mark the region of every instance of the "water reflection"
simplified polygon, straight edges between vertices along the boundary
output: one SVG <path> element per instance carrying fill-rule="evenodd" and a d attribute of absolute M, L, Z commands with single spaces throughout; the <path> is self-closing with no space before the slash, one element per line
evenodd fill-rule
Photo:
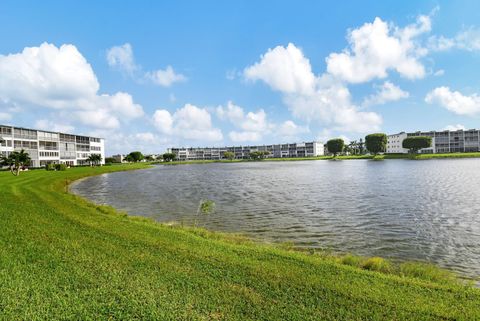
<path fill-rule="evenodd" d="M 132 214 L 152 217 L 159 221 L 180 221 L 192 225 L 199 200 L 206 198 L 216 201 L 216 214 L 200 217 L 200 225 L 215 230 L 241 232 L 262 240 L 295 242 L 298 246 L 318 247 L 370 256 L 375 255 L 400 259 L 415 259 L 431 261 L 473 277 L 480 275 L 480 191 L 480 162 L 475 159 L 437 160 L 422 161 L 392 160 L 377 162 L 364 160 L 344 161 L 269 162 L 250 163 L 161 166 L 146 170 L 108 174 L 81 181 L 73 186 L 74 191 L 98 203 L 111 205 Z"/>

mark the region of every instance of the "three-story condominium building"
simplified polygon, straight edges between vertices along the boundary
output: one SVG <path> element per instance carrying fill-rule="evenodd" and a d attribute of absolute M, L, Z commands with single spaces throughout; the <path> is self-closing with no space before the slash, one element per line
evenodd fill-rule
<path fill-rule="evenodd" d="M 474 129 L 467 130 L 461 130 L 451 131 L 447 130 L 443 131 L 432 131 L 424 132 L 420 131 L 407 133 L 404 132 L 387 136 L 387 153 L 408 153 L 408 149 L 403 149 L 402 144 L 403 140 L 408 137 L 421 136 L 427 136 L 432 137 L 432 146 L 429 148 L 421 149 L 419 153 L 443 153 L 466 152 L 476 152 L 480 151 L 480 130 Z"/>
<path fill-rule="evenodd" d="M 31 167 L 40 167 L 50 163 L 63 163 L 71 166 L 88 164 L 86 160 L 91 154 L 100 154 L 102 158 L 102 164 L 104 164 L 105 152 L 104 143 L 104 139 L 100 138 L 48 131 L 23 128 L 19 127 L 0 125 L 0 154 L 7 157 L 12 151 L 24 149 L 29 155 L 31 159 Z"/>
<path fill-rule="evenodd" d="M 324 148 L 323 143 L 317 142 L 306 142 L 302 143 L 279 144 L 269 145 L 247 146 L 214 147 L 198 148 L 171 148 L 167 151 L 175 154 L 177 159 L 182 161 L 191 160 L 218 160 L 225 159 L 224 152 L 233 152 L 236 159 L 249 159 L 251 152 L 259 151 L 268 152 L 266 156 L 268 158 L 304 157 L 311 157 L 324 155 Z"/>

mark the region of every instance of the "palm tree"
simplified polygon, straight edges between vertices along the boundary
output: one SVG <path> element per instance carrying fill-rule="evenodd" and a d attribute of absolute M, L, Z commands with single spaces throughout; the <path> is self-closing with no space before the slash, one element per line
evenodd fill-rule
<path fill-rule="evenodd" d="M 360 155 L 363 155 L 364 153 L 364 143 L 362 138 L 360 138 L 358 145 L 358 147 Z"/>
<path fill-rule="evenodd" d="M 102 158 L 100 154 L 90 154 L 88 158 L 86 159 L 90 164 L 91 166 L 96 165 L 98 165 L 102 160 Z"/>
<path fill-rule="evenodd" d="M 356 155 L 357 153 L 357 142 L 355 141 L 351 141 L 348 146 L 350 151 L 352 155 Z"/>
<path fill-rule="evenodd" d="M 23 148 L 21 151 L 12 151 L 8 157 L 2 156 L 1 160 L 1 164 L 4 166 L 8 166 L 9 167 L 11 172 L 14 176 L 18 176 L 21 168 L 30 164 L 31 159 L 28 153 L 27 154 Z"/>

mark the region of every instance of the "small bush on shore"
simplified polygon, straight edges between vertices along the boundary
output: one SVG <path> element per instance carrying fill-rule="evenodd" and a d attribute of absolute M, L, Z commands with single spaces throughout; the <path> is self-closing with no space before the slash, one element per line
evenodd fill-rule
<path fill-rule="evenodd" d="M 367 270 L 380 272 L 385 273 L 389 273 L 393 271 L 393 267 L 391 263 L 387 260 L 380 257 L 371 257 L 362 262 L 361 267 Z"/>
<path fill-rule="evenodd" d="M 400 267 L 399 267 L 401 275 L 406 276 L 413 277 L 425 280 L 436 282 L 455 282 L 456 279 L 455 274 L 447 270 L 443 269 L 431 264 L 419 262 L 407 262 L 400 264 Z"/>
<path fill-rule="evenodd" d="M 62 163 L 60 164 L 55 164 L 55 170 L 60 171 L 66 171 L 67 169 L 67 165 Z"/>
<path fill-rule="evenodd" d="M 55 164 L 51 163 L 49 163 L 45 165 L 45 169 L 48 171 L 54 171 L 55 169 Z"/>
<path fill-rule="evenodd" d="M 344 264 L 345 265 L 353 266 L 357 267 L 361 267 L 362 258 L 360 256 L 356 256 L 351 254 L 348 254 L 340 258 L 340 263 Z"/>

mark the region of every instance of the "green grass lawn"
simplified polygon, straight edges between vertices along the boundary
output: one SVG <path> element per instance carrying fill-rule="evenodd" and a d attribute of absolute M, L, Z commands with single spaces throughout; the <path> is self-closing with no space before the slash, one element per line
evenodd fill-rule
<path fill-rule="evenodd" d="M 67 183 L 82 177 L 114 171 L 145 167 L 145 165 L 124 165 L 96 168 L 74 168 L 64 172 L 30 171 L 15 177 L 7 172 L 0 172 L 0 320 L 49 320 L 54 319 L 73 320 L 104 319 L 217 320 L 480 320 L 480 290 L 452 282 L 435 282 L 404 276 L 365 270 L 358 267 L 389 269 L 381 260 L 372 259 L 362 263 L 354 257 L 344 258 L 342 262 L 318 255 L 297 252 L 267 245 L 259 245 L 241 238 L 202 230 L 157 224 L 145 219 L 130 217 L 105 206 L 97 206 L 67 192 Z M 411 266 L 412 274 L 421 276 L 422 272 Z"/>

